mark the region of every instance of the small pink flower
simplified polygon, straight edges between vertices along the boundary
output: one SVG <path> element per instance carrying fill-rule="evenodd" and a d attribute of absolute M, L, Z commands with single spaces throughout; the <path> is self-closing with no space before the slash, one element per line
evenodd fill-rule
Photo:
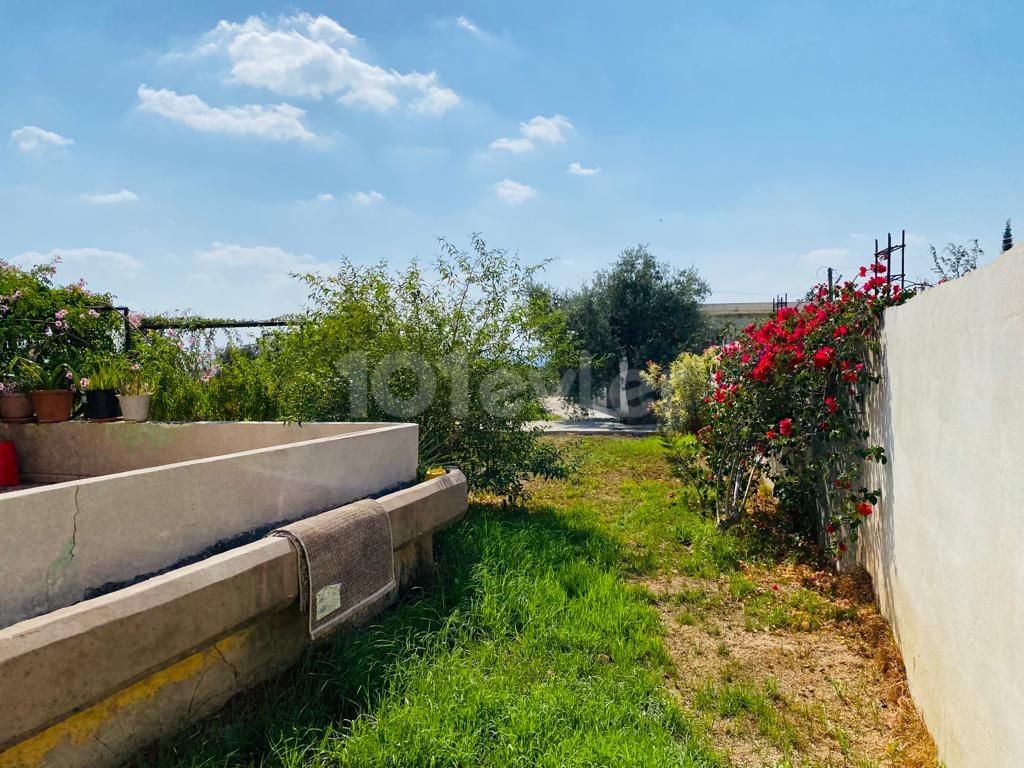
<path fill-rule="evenodd" d="M 55 317 L 58 321 L 62 321 L 67 317 L 68 313 L 68 309 L 62 309 L 55 312 Z"/>
<path fill-rule="evenodd" d="M 88 377 L 82 377 L 79 381 L 79 385 L 81 389 L 88 389 L 90 381 Z"/>

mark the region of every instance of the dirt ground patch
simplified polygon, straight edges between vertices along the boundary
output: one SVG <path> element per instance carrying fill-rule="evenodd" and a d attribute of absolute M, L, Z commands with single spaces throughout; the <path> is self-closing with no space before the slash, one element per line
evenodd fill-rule
<path fill-rule="evenodd" d="M 643 582 L 653 594 L 666 631 L 665 644 L 677 671 L 668 681 L 684 709 L 706 723 L 716 745 L 738 766 L 889 768 L 935 768 L 938 764 L 934 746 L 909 697 L 902 664 L 888 628 L 872 602 L 870 582 L 865 573 L 838 576 L 800 566 L 784 566 L 766 570 L 751 570 L 715 581 L 681 576 L 648 579 Z"/>

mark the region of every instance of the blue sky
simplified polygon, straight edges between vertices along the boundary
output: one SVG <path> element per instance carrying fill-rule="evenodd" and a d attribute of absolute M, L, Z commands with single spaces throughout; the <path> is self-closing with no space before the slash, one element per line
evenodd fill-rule
<path fill-rule="evenodd" d="M 328 268 L 338 256 L 403 265 L 412 257 L 429 258 L 439 235 L 462 241 L 474 230 L 530 262 L 550 259 L 547 280 L 574 287 L 631 243 L 646 242 L 658 256 L 681 266 L 696 265 L 711 283 L 715 301 L 748 301 L 801 292 L 829 265 L 849 269 L 866 260 L 876 236 L 907 228 L 911 274 L 928 274 L 927 244 L 978 237 L 989 258 L 997 255 L 1004 219 L 1017 216 L 1024 241 L 1023 52 L 1024 11 L 1010 2 L 740 2 L 736 3 L 336 2 L 47 2 L 0 0 L 0 258 L 28 264 L 57 250 L 64 255 L 61 277 L 79 277 L 145 311 L 188 309 L 215 315 L 268 316 L 299 307 L 304 293 L 288 271 Z"/>

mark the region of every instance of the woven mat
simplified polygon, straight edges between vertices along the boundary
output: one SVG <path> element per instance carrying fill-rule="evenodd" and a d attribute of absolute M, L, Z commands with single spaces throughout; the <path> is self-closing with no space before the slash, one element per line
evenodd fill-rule
<path fill-rule="evenodd" d="M 315 639 L 325 634 L 360 609 L 382 598 L 395 588 L 392 537 L 390 520 L 386 510 L 375 500 L 362 500 L 328 512 L 305 519 L 273 531 L 269 535 L 287 537 L 298 551 L 300 600 L 302 610 L 308 613 L 310 638 Z"/>

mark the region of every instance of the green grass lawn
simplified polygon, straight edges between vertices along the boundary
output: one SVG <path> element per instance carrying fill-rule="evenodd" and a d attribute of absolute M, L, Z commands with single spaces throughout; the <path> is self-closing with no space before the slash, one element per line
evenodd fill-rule
<path fill-rule="evenodd" d="M 652 567 L 669 557 L 681 532 L 709 543 L 713 535 L 699 518 L 680 523 L 671 483 L 644 475 L 643 464 L 661 459 L 656 440 L 593 439 L 586 441 L 583 469 L 575 480 L 537 485 L 525 510 L 475 504 L 463 523 L 437 537 L 437 583 L 375 623 L 314 649 L 294 671 L 231 704 L 216 717 L 138 757 L 137 766 L 631 766 L 724 766 L 673 701 L 661 680 L 668 669 L 659 620 L 647 591 L 629 585 L 623 575 Z M 733 556 L 710 542 L 699 559 Z"/>
<path fill-rule="evenodd" d="M 716 614 L 725 604 L 745 617 L 749 631 L 817 627 L 836 618 L 829 605 L 805 590 L 765 591 L 740 568 L 751 556 L 739 535 L 721 533 L 693 508 L 690 492 L 670 476 L 657 439 L 592 437 L 580 442 L 581 469 L 572 479 L 533 483 L 531 501 L 520 509 L 475 503 L 462 523 L 436 537 L 436 581 L 372 624 L 313 648 L 295 670 L 235 700 L 218 715 L 136 757 L 134 767 L 207 766 L 663 766 L 723 768 L 734 764 L 713 746 L 716 721 L 744 722 L 786 755 L 799 743 L 782 697 L 766 682 L 718 672 L 699 682 L 689 702 L 671 691 L 678 672 L 667 652 L 662 612 L 674 610 L 677 623 L 717 633 Z M 658 596 L 647 586 L 682 578 L 693 584 Z M 718 652 L 726 662 L 731 650 L 720 642 Z M 788 759 L 785 765 L 825 765 Z"/>

